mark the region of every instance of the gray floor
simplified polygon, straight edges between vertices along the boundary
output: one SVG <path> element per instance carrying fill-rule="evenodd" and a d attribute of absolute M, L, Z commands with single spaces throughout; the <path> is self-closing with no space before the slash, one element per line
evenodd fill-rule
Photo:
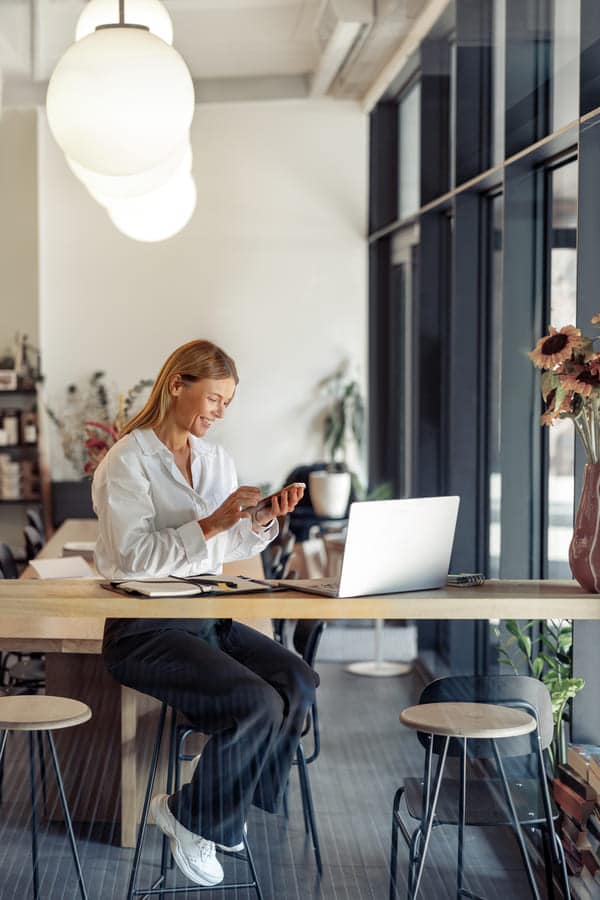
<path fill-rule="evenodd" d="M 423 754 L 413 734 L 399 726 L 399 709 L 415 700 L 419 687 L 414 674 L 403 678 L 375 679 L 352 676 L 337 662 L 324 662 L 317 665 L 322 680 L 319 695 L 323 740 L 321 757 L 310 769 L 324 860 L 324 877 L 317 878 L 312 850 L 305 836 L 295 772 L 292 776 L 289 823 L 283 816 L 270 816 L 252 809 L 248 824 L 265 900 L 386 900 L 388 893 L 389 839 L 392 797 L 403 776 L 420 774 Z M 23 735 L 10 735 L 0 816 L 0 898 L 21 900 L 31 895 L 28 786 L 24 774 L 25 745 Z M 489 832 L 486 840 L 480 831 L 470 829 L 467 837 L 466 856 L 469 889 L 493 899 L 516 900 L 530 896 L 511 835 L 501 828 Z M 116 900 L 124 897 L 133 852 L 111 844 L 110 828 L 101 832 L 89 826 L 76 827 L 90 900 Z M 41 896 L 47 900 L 78 897 L 77 886 L 63 827 L 41 824 Z M 456 840 L 453 831 L 439 828 L 432 841 L 431 858 L 421 896 L 431 900 L 454 897 Z M 147 847 L 148 856 L 158 861 L 156 828 L 152 827 Z M 255 897 L 246 891 L 220 893 L 206 891 L 203 897 Z M 403 898 L 405 854 L 401 847 L 399 879 Z M 150 866 L 143 867 L 144 885 L 153 875 Z M 238 863 L 229 860 L 225 863 L 227 876 Z"/>

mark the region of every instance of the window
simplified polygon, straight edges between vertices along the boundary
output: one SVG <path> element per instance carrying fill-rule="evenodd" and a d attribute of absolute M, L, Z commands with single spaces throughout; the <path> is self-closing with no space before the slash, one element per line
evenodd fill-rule
<path fill-rule="evenodd" d="M 488 498 L 487 577 L 498 578 L 500 573 L 501 521 L 501 502 L 502 484 L 500 451 L 501 393 L 502 329 L 502 236 L 503 194 L 497 194 L 486 197 L 488 266 L 487 291 L 487 353 L 488 357 L 487 370 L 488 385 L 487 408 L 487 462 Z"/>
<path fill-rule="evenodd" d="M 420 206 L 420 85 L 417 81 L 401 98 L 398 105 L 398 146 L 399 150 L 398 203 L 398 217 L 401 221 L 416 213 Z"/>
<path fill-rule="evenodd" d="M 547 301 L 549 310 L 548 321 L 558 328 L 576 322 L 576 277 L 577 255 L 576 245 L 577 223 L 577 187 L 578 167 L 576 159 L 547 171 L 547 207 L 550 215 L 549 280 Z M 568 551 L 572 532 L 574 508 L 574 465 L 575 439 L 573 423 L 569 420 L 561 420 L 548 428 L 547 442 L 548 454 L 547 499 L 548 516 L 547 531 L 547 575 L 551 578 L 571 578 L 568 562 Z"/>

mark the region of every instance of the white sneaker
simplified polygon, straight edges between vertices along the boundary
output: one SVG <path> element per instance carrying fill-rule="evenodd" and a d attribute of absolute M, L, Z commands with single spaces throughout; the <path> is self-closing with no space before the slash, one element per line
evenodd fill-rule
<path fill-rule="evenodd" d="M 202 837 L 191 832 L 179 823 L 168 807 L 168 797 L 165 793 L 154 797 L 151 803 L 151 811 L 155 822 L 164 834 L 170 838 L 170 846 L 173 857 L 178 867 L 185 876 L 194 883 L 205 886 L 215 885 L 224 880 L 224 872 L 216 856 L 214 842 L 207 840 Z"/>
<path fill-rule="evenodd" d="M 237 852 L 241 852 L 245 846 L 243 841 L 239 842 L 239 843 L 232 846 L 228 846 L 216 843 L 216 848 L 224 852 L 228 852 L 232 853 Z M 247 823 L 244 823 L 244 834 L 247 835 Z"/>

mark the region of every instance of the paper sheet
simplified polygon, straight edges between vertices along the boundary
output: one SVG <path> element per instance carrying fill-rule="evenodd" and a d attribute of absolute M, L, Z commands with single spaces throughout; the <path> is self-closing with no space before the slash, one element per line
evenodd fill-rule
<path fill-rule="evenodd" d="M 88 578 L 97 577 L 94 571 L 82 556 L 67 556 L 69 557 L 49 558 L 32 560 L 30 564 L 36 572 L 39 578 L 45 579 L 74 578 Z"/>

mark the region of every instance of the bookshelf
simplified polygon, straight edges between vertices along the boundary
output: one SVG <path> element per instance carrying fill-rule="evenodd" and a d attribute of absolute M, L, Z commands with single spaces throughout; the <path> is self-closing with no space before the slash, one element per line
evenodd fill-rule
<path fill-rule="evenodd" d="M 18 558 L 23 554 L 23 528 L 26 523 L 26 507 L 33 506 L 43 511 L 38 410 L 41 404 L 38 389 L 34 387 L 17 387 L 17 389 L 0 390 L 0 541 L 7 543 Z"/>

